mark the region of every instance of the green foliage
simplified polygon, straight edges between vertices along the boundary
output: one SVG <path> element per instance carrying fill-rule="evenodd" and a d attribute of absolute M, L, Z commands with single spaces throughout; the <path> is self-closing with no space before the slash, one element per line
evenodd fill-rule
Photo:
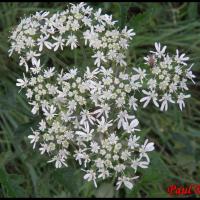
<path fill-rule="evenodd" d="M 199 10 L 200 4 L 196 2 L 190 3 L 137 3 L 133 2 L 109 3 L 90 3 L 96 8 L 101 7 L 105 12 L 113 14 L 114 19 L 119 19 L 119 27 L 127 25 L 135 30 L 137 34 L 134 38 L 130 48 L 128 59 L 136 66 L 147 53 L 148 49 L 153 47 L 154 42 L 158 41 L 169 46 L 169 50 L 181 49 L 188 53 L 192 60 L 195 64 L 193 69 L 198 78 L 196 80 L 196 87 L 191 85 L 190 89 L 192 97 L 187 103 L 186 109 L 182 112 L 172 106 L 166 113 L 150 108 L 138 111 L 138 117 L 140 120 L 142 129 L 141 136 L 147 135 L 156 145 L 156 152 L 151 154 L 151 163 L 150 168 L 146 169 L 132 191 L 121 189 L 117 192 L 111 182 L 105 182 L 96 190 L 91 183 L 87 183 L 82 180 L 83 173 L 76 167 L 55 170 L 54 166 L 46 163 L 47 158 L 40 156 L 39 152 L 34 152 L 27 139 L 27 135 L 31 132 L 30 127 L 34 127 L 38 119 L 31 115 L 30 108 L 22 91 L 19 95 L 18 89 L 15 85 L 16 78 L 21 76 L 23 69 L 17 65 L 17 58 L 8 58 L 8 36 L 13 26 L 17 25 L 21 17 L 42 9 L 46 9 L 54 12 L 66 8 L 66 3 L 57 2 L 55 3 L 0 3 L 0 197 L 167 197 L 167 187 L 178 182 L 186 186 L 191 183 L 196 184 L 200 183 L 199 175 L 200 171 L 199 165 L 200 163 L 200 99 L 199 77 L 200 69 L 200 15 Z M 77 52 L 76 58 L 72 57 L 71 60 L 75 62 L 80 58 Z M 54 62 L 63 62 L 58 58 L 52 58 Z"/>

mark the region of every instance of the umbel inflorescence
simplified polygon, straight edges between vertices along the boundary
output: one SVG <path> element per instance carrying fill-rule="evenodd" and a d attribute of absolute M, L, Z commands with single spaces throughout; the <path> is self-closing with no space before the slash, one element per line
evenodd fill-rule
<path fill-rule="evenodd" d="M 100 180 L 116 178 L 116 186 L 118 190 L 124 184 L 127 188 L 132 189 L 134 182 L 138 177 L 137 172 L 138 168 L 148 168 L 150 161 L 148 153 L 154 150 L 154 143 L 148 140 L 141 141 L 139 134 L 140 129 L 136 113 L 140 103 L 145 107 L 151 102 L 162 111 L 167 110 L 169 103 L 178 104 L 181 110 L 185 106 L 184 99 L 191 96 L 183 91 L 188 90 L 187 83 L 188 79 L 193 80 L 194 76 L 187 62 L 189 58 L 177 50 L 175 55 L 171 56 L 166 52 L 166 45 L 162 49 L 159 43 L 155 43 L 156 51 L 150 51 L 149 55 L 143 58 L 147 69 L 139 67 L 132 67 L 127 61 L 126 55 L 130 42 L 135 34 L 132 29 L 126 27 L 121 30 L 115 25 L 111 15 L 102 14 L 101 8 L 96 11 L 85 3 L 69 4 L 66 10 L 52 14 L 42 11 L 21 20 L 20 24 L 13 30 L 10 38 L 11 44 L 9 56 L 16 52 L 19 56 L 19 65 L 25 67 L 26 71 L 21 79 L 17 79 L 17 85 L 25 90 L 28 101 L 32 108 L 31 112 L 41 118 L 37 128 L 28 137 L 34 148 L 38 148 L 41 154 L 46 154 L 50 157 L 49 162 L 54 162 L 57 169 L 63 166 L 68 167 L 68 160 L 73 158 L 81 167 L 85 174 L 84 179 L 93 182 L 96 188 Z M 84 51 L 89 48 L 88 59 L 91 66 L 69 66 L 63 67 L 47 64 L 47 56 L 57 52 L 61 53 L 65 50 L 75 53 L 80 48 Z"/>

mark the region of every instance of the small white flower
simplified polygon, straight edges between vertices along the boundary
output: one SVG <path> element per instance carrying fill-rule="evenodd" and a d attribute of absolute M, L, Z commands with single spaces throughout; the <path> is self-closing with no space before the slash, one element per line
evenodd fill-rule
<path fill-rule="evenodd" d="M 98 124 L 97 129 L 99 131 L 103 133 L 107 131 L 109 127 L 110 127 L 114 124 L 112 124 L 112 120 L 111 120 L 107 122 L 106 121 L 106 120 L 103 115 L 101 118 L 101 120 L 99 120 L 97 119 Z"/>
<path fill-rule="evenodd" d="M 17 79 L 16 87 L 17 86 L 24 88 L 27 87 L 28 81 L 28 80 L 23 72 L 24 81 L 23 79 Z"/>
<path fill-rule="evenodd" d="M 85 156 L 85 151 L 84 153 L 85 150 L 80 149 L 77 151 L 76 149 L 74 154 L 75 160 L 78 160 L 80 166 L 81 164 L 82 166 L 82 160 L 84 160 Z"/>
<path fill-rule="evenodd" d="M 100 148 L 97 142 L 91 142 L 90 147 L 91 147 L 91 151 L 95 153 L 98 153 L 98 151 Z"/>
<path fill-rule="evenodd" d="M 162 103 L 160 109 L 162 112 L 163 110 L 167 111 L 168 107 L 168 102 L 175 103 L 172 99 L 171 94 L 169 94 L 165 93 L 161 99 L 159 101 L 163 102 Z"/>
<path fill-rule="evenodd" d="M 56 37 L 52 36 L 52 37 L 56 42 L 53 43 L 54 49 L 54 51 L 57 51 L 60 46 L 61 50 L 63 50 L 63 46 L 64 46 L 65 39 L 62 38 L 62 36 Z"/>
<path fill-rule="evenodd" d="M 55 167 L 57 168 L 61 168 L 62 166 L 63 165 L 67 167 L 68 166 L 65 162 L 65 161 L 64 157 L 63 157 L 58 154 L 58 155 L 53 157 L 53 159 L 48 161 L 48 163 L 55 162 Z"/>
<path fill-rule="evenodd" d="M 37 43 L 39 46 L 39 51 L 41 52 L 43 49 L 44 44 L 48 49 L 51 49 L 52 48 L 52 44 L 48 41 L 47 41 L 49 37 L 49 35 L 43 36 L 44 35 L 40 35 L 40 38 L 37 39 L 38 43 Z"/>
<path fill-rule="evenodd" d="M 37 61 L 36 57 L 38 57 L 42 54 L 38 53 L 35 53 L 37 52 L 30 50 L 30 51 L 26 53 L 26 55 L 27 61 L 31 60 L 33 66 L 34 65 L 38 62 Z"/>
<path fill-rule="evenodd" d="M 41 144 L 41 147 L 39 149 L 41 152 L 41 154 L 45 154 L 43 153 L 48 152 L 49 149 L 47 144 L 43 143 L 45 144 Z"/>
<path fill-rule="evenodd" d="M 139 101 L 141 102 L 145 102 L 143 106 L 144 108 L 148 105 L 151 100 L 152 100 L 155 106 L 158 107 L 159 107 L 159 103 L 158 105 L 157 100 L 158 95 L 155 91 L 151 91 L 147 92 L 146 90 L 142 90 L 142 92 L 148 96 L 144 97 Z"/>
<path fill-rule="evenodd" d="M 156 54 L 158 57 L 159 58 L 161 58 L 163 55 L 164 57 L 165 51 L 167 47 L 165 45 L 162 49 L 161 46 L 161 44 L 156 42 L 155 43 L 156 52 L 152 51 L 149 52 Z"/>
<path fill-rule="evenodd" d="M 139 176 L 134 176 L 136 177 L 131 178 L 124 176 L 118 178 L 118 182 L 116 183 L 117 187 L 116 190 L 120 190 L 119 189 L 123 183 L 129 190 L 130 188 L 130 191 L 133 187 L 133 183 L 129 182 L 132 180 L 136 180 L 135 179 L 139 178 Z"/>
<path fill-rule="evenodd" d="M 122 152 L 121 155 L 121 159 L 125 161 L 129 159 L 127 158 L 130 158 L 131 154 L 132 153 L 127 150 L 126 150 Z"/>
<path fill-rule="evenodd" d="M 96 76 L 99 72 L 98 68 L 94 70 L 91 72 L 89 66 L 88 68 L 87 66 L 86 71 L 84 75 L 85 78 L 90 79 L 95 79 L 98 77 Z"/>
<path fill-rule="evenodd" d="M 137 101 L 137 99 L 133 96 L 132 95 L 129 99 L 129 106 L 132 108 L 134 108 L 132 109 L 136 111 L 137 110 L 138 104 L 136 103 Z"/>
<path fill-rule="evenodd" d="M 33 95 L 33 91 L 30 89 L 28 89 L 26 94 L 27 98 L 32 98 Z"/>
<path fill-rule="evenodd" d="M 81 111 L 80 115 L 81 113 L 81 119 L 80 124 L 85 124 L 83 123 L 88 121 L 87 120 L 93 125 L 96 120 L 93 116 L 92 113 L 91 114 L 88 110 L 85 110 Z"/>
<path fill-rule="evenodd" d="M 33 135 L 29 135 L 28 138 L 31 139 L 30 143 L 33 143 L 33 150 L 35 148 L 36 144 L 38 141 L 40 137 L 39 135 L 41 134 L 37 131 L 35 131 L 31 130 L 33 131 Z"/>
<path fill-rule="evenodd" d="M 184 99 L 186 98 L 190 98 L 192 96 L 190 94 L 186 95 L 185 95 L 182 93 L 181 92 L 178 96 L 177 102 L 179 105 L 180 110 L 182 111 L 182 108 L 185 107 Z"/>
<path fill-rule="evenodd" d="M 100 72 L 102 72 L 104 76 L 112 76 L 113 72 L 112 68 L 106 69 L 102 66 L 100 68 Z"/>
<path fill-rule="evenodd" d="M 154 144 L 153 142 L 148 143 L 148 139 L 146 139 L 143 145 L 139 148 L 140 156 L 140 157 L 144 157 L 142 156 L 146 157 L 146 158 L 149 163 L 149 158 L 146 152 L 149 152 L 154 150 L 155 149 Z"/>
<path fill-rule="evenodd" d="M 130 124 L 127 122 L 126 121 L 123 125 L 124 130 L 128 133 L 132 133 L 133 132 L 138 131 L 141 129 L 136 129 L 137 125 L 138 127 L 139 121 L 137 119 L 133 119 Z"/>
<path fill-rule="evenodd" d="M 82 137 L 89 138 L 90 138 L 92 134 L 94 131 L 94 129 L 89 130 L 91 129 L 90 128 L 89 123 L 85 122 L 84 124 L 84 128 L 83 126 L 82 129 L 84 131 L 80 131 L 80 130 L 75 132 L 75 134 L 76 134 Z"/>
<path fill-rule="evenodd" d="M 187 61 L 189 60 L 189 57 L 185 57 L 185 54 L 184 53 L 179 56 L 179 51 L 177 48 L 176 53 L 175 59 L 177 63 L 180 63 L 184 65 L 188 65 L 184 62 Z"/>
<path fill-rule="evenodd" d="M 46 109 L 44 106 L 42 109 L 44 113 L 44 115 L 45 115 L 47 120 L 51 120 L 53 117 L 57 115 L 56 113 L 55 115 L 56 107 L 53 105 L 51 105 L 50 108 Z"/>
<path fill-rule="evenodd" d="M 135 170 L 135 174 L 136 172 L 138 167 L 144 168 L 148 168 L 149 162 L 147 161 L 141 161 L 141 159 L 142 157 L 139 158 L 134 160 L 132 160 L 131 167 Z"/>
<path fill-rule="evenodd" d="M 105 168 L 101 168 L 100 170 L 99 168 L 99 172 L 98 170 L 99 174 L 98 178 L 102 178 L 103 180 L 108 177 L 110 176 L 110 175 L 109 171 L 104 169 Z"/>
<path fill-rule="evenodd" d="M 110 110 L 110 106 L 107 104 L 102 104 L 104 105 L 100 106 L 100 108 L 99 108 L 93 112 L 91 112 L 95 115 L 98 115 L 96 117 L 97 119 L 104 114 L 105 114 L 106 118 L 110 117 L 108 115 Z"/>
<path fill-rule="evenodd" d="M 127 121 L 128 123 L 128 119 L 135 119 L 135 116 L 133 115 L 129 115 L 125 109 L 124 111 L 120 111 L 117 117 L 117 119 L 119 119 L 117 127 L 119 130 L 121 126 L 122 128 L 126 123 Z"/>
<path fill-rule="evenodd" d="M 104 62 L 106 62 L 106 59 L 103 52 L 99 51 L 97 51 L 97 53 L 92 56 L 92 58 L 96 58 L 94 64 L 98 66 L 99 68 L 101 65 L 102 60 Z"/>
<path fill-rule="evenodd" d="M 35 67 L 30 68 L 33 73 L 35 74 L 39 74 L 39 73 L 41 70 L 40 59 L 38 59 L 38 61 L 37 59 L 33 65 Z"/>
<path fill-rule="evenodd" d="M 32 110 L 31 109 L 32 114 L 36 114 L 38 112 L 39 108 L 39 104 L 34 101 L 34 102 L 28 104 L 33 105 Z"/>
<path fill-rule="evenodd" d="M 49 78 L 53 76 L 55 72 L 54 73 L 55 67 L 51 67 L 53 68 L 49 68 L 49 69 L 44 71 L 44 76 L 45 78 Z"/>
<path fill-rule="evenodd" d="M 93 181 L 94 184 L 97 189 L 96 177 L 96 173 L 92 170 L 87 170 L 86 173 L 88 173 L 84 175 L 84 179 L 88 181 Z"/>
<path fill-rule="evenodd" d="M 192 80 L 193 83 L 195 83 L 193 79 L 193 78 L 197 77 L 192 73 L 191 69 L 193 65 L 193 64 L 187 69 L 186 73 L 186 77 L 191 80 Z"/>
<path fill-rule="evenodd" d="M 141 150 L 142 153 L 143 151 L 146 152 L 153 151 L 154 149 L 154 143 L 152 142 L 148 143 L 148 139 L 146 139 L 144 143 L 144 145 L 142 145 Z"/>
<path fill-rule="evenodd" d="M 40 126 L 39 127 L 40 130 L 43 131 L 46 129 L 46 122 L 42 119 L 39 123 Z"/>
<path fill-rule="evenodd" d="M 132 37 L 136 35 L 136 33 L 132 31 L 134 30 L 132 29 L 130 29 L 128 30 L 126 25 L 122 31 L 122 34 L 127 38 L 132 39 Z"/>
<path fill-rule="evenodd" d="M 149 87 L 150 90 L 155 90 L 157 83 L 156 79 L 151 79 L 153 78 L 149 79 L 149 81 L 147 83 Z"/>
<path fill-rule="evenodd" d="M 25 58 L 21 56 L 20 57 L 20 61 L 19 65 L 21 66 L 24 65 L 26 70 L 26 72 L 28 72 L 28 68 L 29 70 L 28 65 Z"/>
<path fill-rule="evenodd" d="M 71 35 L 68 36 L 66 46 L 70 45 L 72 50 L 77 47 L 77 45 L 78 41 L 76 36 L 71 34 Z"/>
<path fill-rule="evenodd" d="M 40 12 L 36 12 L 35 16 L 33 16 L 39 20 L 41 20 L 45 19 L 45 16 L 46 18 L 49 14 L 49 12 L 41 11 Z"/>
<path fill-rule="evenodd" d="M 113 133 L 109 136 L 108 140 L 111 145 L 114 144 L 116 144 L 119 139 L 118 136 L 117 136 Z"/>
<path fill-rule="evenodd" d="M 146 70 L 145 69 L 137 68 L 134 67 L 133 69 L 136 73 L 137 71 L 137 74 L 132 76 L 135 80 L 140 79 L 141 82 L 143 82 L 143 80 L 146 76 Z"/>

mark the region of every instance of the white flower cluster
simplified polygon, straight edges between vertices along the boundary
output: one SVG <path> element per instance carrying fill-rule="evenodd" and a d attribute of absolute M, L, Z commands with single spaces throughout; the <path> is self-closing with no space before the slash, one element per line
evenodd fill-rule
<path fill-rule="evenodd" d="M 147 80 L 147 90 L 141 90 L 146 96 L 141 99 L 140 102 L 144 102 L 143 107 L 146 107 L 151 100 L 157 108 L 159 106 L 161 111 L 168 109 L 168 103 L 178 104 L 181 110 L 185 107 L 184 99 L 190 97 L 190 94 L 184 94 L 183 92 L 188 90 L 187 83 L 188 79 L 194 82 L 195 75 L 191 71 L 192 64 L 189 68 L 187 62 L 189 59 L 189 57 L 185 57 L 185 53 L 180 55 L 178 50 L 176 50 L 176 55 L 170 57 L 169 54 L 165 53 L 167 47 L 165 45 L 162 49 L 160 43 L 155 43 L 156 52 L 150 50 L 151 55 L 144 58 L 148 66 L 150 66 L 149 78 Z M 160 101 L 161 105 L 158 105 Z"/>
<path fill-rule="evenodd" d="M 150 162 L 147 152 L 154 150 L 153 143 L 147 140 L 140 146 L 139 141 L 140 137 L 135 135 L 135 131 L 139 131 L 138 126 L 139 122 L 134 113 L 137 108 L 136 98 L 130 93 L 136 93 L 142 86 L 138 74 L 130 75 L 121 72 L 118 78 L 115 77 L 112 69 L 105 69 L 102 65 L 99 69 L 91 71 L 89 66 L 83 76 L 78 76 L 77 69 L 71 69 L 68 73 L 58 72 L 53 68 L 46 70 L 36 77 L 26 78 L 24 80 L 20 79 L 18 85 L 27 89 L 26 95 L 32 106 L 32 113 L 37 115 L 41 111 L 44 116 L 39 123 L 38 130 L 33 131 L 33 135 L 28 136 L 33 144 L 33 149 L 39 143 L 39 149 L 42 154 L 46 153 L 54 157 L 48 162 L 54 162 L 57 169 L 63 165 L 67 166 L 67 160 L 70 156 L 74 157 L 83 168 L 86 174 L 83 178 L 89 181 L 94 181 L 95 186 L 97 186 L 96 179 L 105 179 L 114 176 L 118 177 L 117 188 L 119 188 L 123 182 L 130 190 L 133 186 L 131 181 L 138 167 L 147 168 Z M 69 152 L 69 148 L 73 148 L 73 152 Z"/>
<path fill-rule="evenodd" d="M 31 112 L 41 117 L 37 130 L 32 130 L 33 134 L 28 136 L 34 148 L 38 146 L 41 154 L 47 153 L 51 158 L 48 162 L 54 162 L 56 168 L 69 165 L 68 159 L 74 158 L 85 173 L 84 178 L 88 181 L 92 181 L 96 187 L 99 180 L 116 178 L 117 190 L 124 184 L 129 190 L 133 188 L 134 180 L 138 178 L 136 174 L 138 168 L 147 168 L 150 163 L 148 152 L 154 151 L 154 144 L 147 139 L 141 144 L 140 137 L 136 133 L 140 131 L 138 127 L 139 122 L 135 115 L 138 107 L 140 91 L 148 95 L 140 100 L 145 108 L 152 98 L 155 105 L 159 106 L 157 102 L 158 92 L 163 93 L 161 110 L 167 109 L 167 101 L 174 103 L 171 97 L 172 91 L 176 94 L 178 90 L 187 88 L 185 84 L 186 79 L 182 78 L 183 75 L 190 79 L 195 78 L 190 69 L 184 69 L 186 59 L 183 55 L 172 58 L 164 54 L 165 50 L 156 43 L 157 52 L 153 52 L 152 58 L 146 57 L 147 64 L 152 65 L 149 59 L 153 60 L 153 66 L 149 75 L 145 69 L 135 68 L 128 72 L 122 67 L 127 65 L 125 55 L 130 41 L 135 34 L 132 29 L 128 30 L 126 26 L 121 32 L 116 27 L 111 15 L 101 14 L 101 9 L 95 11 L 85 3 L 70 4 L 66 10 L 52 15 L 48 12 L 39 12 L 27 18 L 22 19 L 19 25 L 14 29 L 10 38 L 11 42 L 9 52 L 10 56 L 15 52 L 19 54 L 20 66 L 24 66 L 27 72 L 22 79 L 17 79 L 17 86 L 25 88 L 27 98 L 32 108 Z M 77 66 L 60 70 L 55 66 L 48 66 L 45 62 L 46 55 L 51 51 L 59 51 L 67 47 L 72 51 L 81 48 L 90 49 L 91 67 L 85 66 L 85 72 L 81 73 Z M 187 97 L 180 93 L 177 101 L 180 107 L 184 106 L 183 99 Z M 150 91 L 142 90 L 146 84 Z"/>
<path fill-rule="evenodd" d="M 117 22 L 112 20 L 112 16 L 107 14 L 103 15 L 101 13 L 101 9 L 95 11 L 84 3 L 81 3 L 76 5 L 72 4 L 64 11 L 54 14 L 51 17 L 49 12 L 39 12 L 27 18 L 22 19 L 19 25 L 15 29 L 10 37 L 11 43 L 11 47 L 9 50 L 9 56 L 14 52 L 20 53 L 20 65 L 24 65 L 28 72 L 28 62 L 31 61 L 32 65 L 37 66 L 37 61 L 40 56 L 41 58 L 43 51 L 48 54 L 47 50 L 54 50 L 52 51 L 63 50 L 64 46 L 69 46 L 72 50 L 87 44 L 92 50 L 92 56 L 95 60 L 94 64 L 98 67 L 102 65 L 106 65 L 111 66 L 112 63 L 122 66 L 128 65 L 124 59 L 125 57 L 124 53 L 128 47 L 128 43 L 135 34 L 132 29 L 128 30 L 126 26 L 121 32 L 113 26 Z"/>

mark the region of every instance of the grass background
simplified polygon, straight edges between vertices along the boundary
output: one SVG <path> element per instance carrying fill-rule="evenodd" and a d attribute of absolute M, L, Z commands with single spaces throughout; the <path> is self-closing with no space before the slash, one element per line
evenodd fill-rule
<path fill-rule="evenodd" d="M 154 42 L 158 41 L 168 46 L 168 50 L 173 51 L 178 48 L 185 52 L 191 57 L 191 61 L 195 63 L 193 69 L 196 76 L 196 85 L 191 85 L 190 88 L 192 98 L 187 101 L 186 107 L 182 113 L 176 106 L 172 107 L 165 113 L 152 108 L 140 111 L 138 115 L 142 128 L 141 135 L 150 137 L 156 144 L 156 151 L 151 154 L 151 163 L 150 168 L 143 170 L 143 175 L 132 191 L 122 189 L 116 192 L 113 186 L 109 182 L 101 184 L 99 188 L 95 190 L 91 183 L 87 183 L 82 180 L 82 174 L 79 169 L 69 168 L 65 168 L 56 170 L 54 166 L 46 163 L 47 158 L 40 156 L 39 152 L 33 150 L 26 137 L 30 132 L 30 127 L 36 123 L 35 117 L 31 115 L 30 108 L 23 93 L 18 94 L 18 89 L 15 85 L 16 79 L 21 76 L 24 69 L 18 66 L 17 57 L 12 58 L 8 58 L 8 38 L 9 32 L 13 26 L 17 25 L 21 17 L 42 9 L 49 10 L 53 12 L 65 8 L 66 3 L 49 3 L 0 3 L 0 197 L 168 197 L 166 190 L 169 185 L 174 184 L 185 186 L 192 184 L 200 184 L 200 103 L 200 87 L 199 83 L 200 65 L 200 4 L 196 2 L 192 3 L 138 3 L 131 2 L 125 3 L 89 3 L 96 8 L 101 7 L 105 13 L 113 14 L 113 19 L 118 19 L 121 27 L 127 24 L 130 27 L 134 29 L 137 34 L 134 38 L 131 45 L 128 58 L 136 65 L 148 52 L 153 46 Z M 193 194 L 192 197 L 199 197 L 200 195 Z"/>

